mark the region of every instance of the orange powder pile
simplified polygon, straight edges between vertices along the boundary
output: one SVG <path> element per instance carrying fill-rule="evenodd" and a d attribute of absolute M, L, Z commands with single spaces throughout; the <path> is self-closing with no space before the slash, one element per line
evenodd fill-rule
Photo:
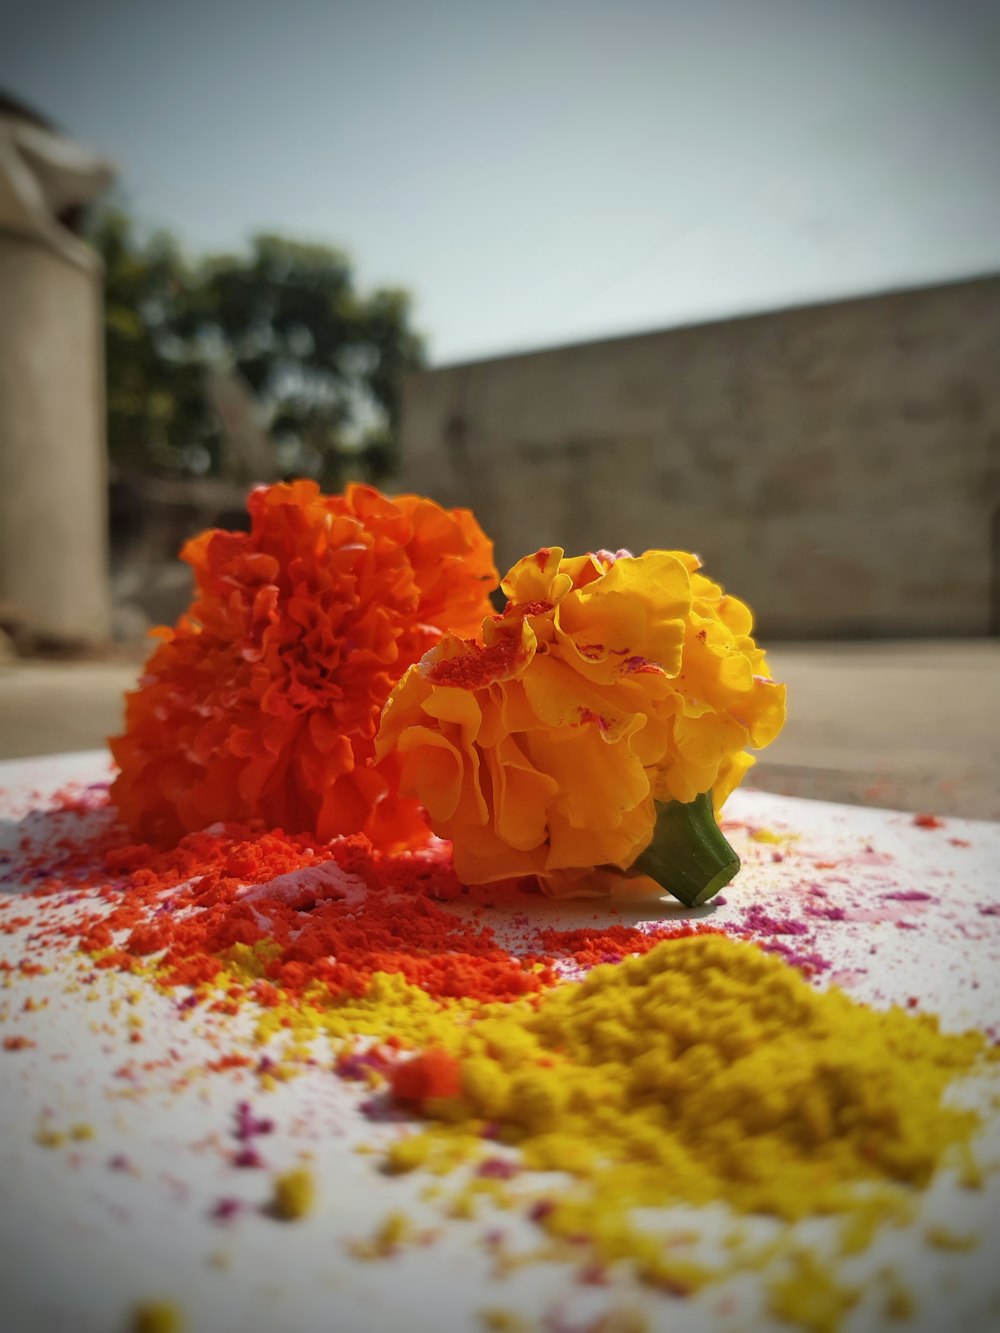
<path fill-rule="evenodd" d="M 509 1001 L 550 988 L 557 979 L 554 963 L 566 959 L 584 967 L 630 954 L 644 954 L 663 940 L 701 932 L 689 925 L 645 931 L 618 925 L 604 930 L 537 930 L 517 956 L 501 946 L 454 875 L 450 847 L 442 842 L 413 853 L 379 853 L 362 833 L 319 846 L 308 836 L 232 825 L 186 836 L 171 850 L 119 841 L 113 831 L 76 847 L 64 840 L 57 864 L 48 866 L 36 893 L 52 894 L 76 890 L 76 912 L 68 919 L 61 913 L 31 933 L 33 946 L 71 939 L 100 966 L 130 972 L 152 964 L 161 983 L 209 990 L 236 957 L 257 959 L 256 976 L 241 984 L 228 983 L 222 1006 L 232 1009 L 244 998 L 265 1006 L 300 1000 L 319 985 L 329 999 L 364 997 L 375 973 L 396 975 L 436 1000 Z M 467 910 L 457 912 L 441 903 L 464 899 Z"/>

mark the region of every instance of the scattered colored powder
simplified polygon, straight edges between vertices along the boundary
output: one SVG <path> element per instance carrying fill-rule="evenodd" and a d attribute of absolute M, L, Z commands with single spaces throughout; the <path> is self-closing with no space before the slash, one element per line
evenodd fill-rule
<path fill-rule="evenodd" d="M 770 1311 L 779 1317 L 815 1333 L 835 1333 L 842 1320 L 857 1302 L 860 1294 L 857 1290 L 838 1285 L 826 1270 L 808 1253 L 797 1253 L 793 1259 L 792 1272 L 786 1277 L 774 1283 L 770 1291 Z"/>
<path fill-rule="evenodd" d="M 805 935 L 810 933 L 811 927 L 807 922 L 800 920 L 774 917 L 756 903 L 743 911 L 743 925 L 746 930 L 769 935 Z"/>
<path fill-rule="evenodd" d="M 767 953 L 781 957 L 784 961 L 807 977 L 829 970 L 831 965 L 827 959 L 815 951 L 791 948 L 777 938 L 759 941 L 759 947 Z"/>
<path fill-rule="evenodd" d="M 416 1239 L 411 1219 L 404 1213 L 399 1211 L 393 1211 L 383 1220 L 370 1238 L 360 1239 L 351 1244 L 350 1251 L 355 1258 L 369 1260 L 388 1258 L 396 1254 L 402 1246 Z"/>
<path fill-rule="evenodd" d="M 396 1068 L 393 1073 L 391 1083 L 394 1096 L 400 1101 L 421 1104 L 431 1098 L 447 1098 L 457 1096 L 461 1090 L 461 1072 L 457 1061 L 446 1052 L 432 1048 Z"/>
<path fill-rule="evenodd" d="M 718 1203 L 793 1220 L 821 1211 L 843 1218 L 845 1251 L 872 1222 L 856 1187 L 867 1183 L 899 1193 L 925 1186 L 951 1146 L 966 1147 L 977 1117 L 942 1104 L 947 1084 L 991 1055 L 980 1035 L 943 1036 L 932 1017 L 867 1009 L 835 989 L 819 994 L 767 949 L 778 950 L 807 975 L 829 964 L 773 937 L 792 936 L 798 947 L 812 927 L 750 907 L 736 929 L 759 938 L 747 945 L 701 923 L 656 928 L 529 929 L 517 954 L 501 946 L 457 881 L 445 843 L 418 853 L 380 854 L 362 834 L 319 845 L 305 837 L 233 825 L 187 836 L 170 851 L 131 844 L 109 826 L 81 846 L 47 843 L 39 894 L 60 894 L 71 908 L 39 918 L 29 939 L 32 949 L 76 942 L 97 968 L 149 974 L 163 988 L 192 987 L 178 999 L 178 1018 L 200 1003 L 224 1014 L 255 1005 L 260 1042 L 279 1034 L 292 1049 L 322 1034 L 334 1039 L 338 1075 L 371 1084 L 373 1112 L 395 1099 L 429 1123 L 395 1142 L 385 1164 L 393 1172 L 478 1161 L 474 1186 L 502 1188 L 524 1168 L 567 1171 L 571 1180 L 529 1213 L 553 1241 L 591 1243 L 597 1267 L 627 1259 L 644 1280 L 676 1294 L 694 1290 L 713 1274 L 673 1252 L 631 1216 L 638 1206 Z M 811 1304 L 801 1264 L 771 1290 L 775 1309 L 818 1331 L 826 1327 L 816 1309 L 838 1307 L 839 1289 L 827 1275 L 829 1301 Z M 275 1178 L 271 1213 L 288 1220 L 313 1208 L 314 1178 L 303 1168 Z M 239 1105 L 234 1132 L 242 1153 L 262 1165 L 251 1141 L 274 1126 Z M 211 1065 L 220 1071 L 256 1063 L 235 1051 Z M 262 1087 L 282 1069 L 267 1055 L 258 1064 Z M 563 962 L 591 972 L 580 983 L 560 980 Z M 17 969 L 29 977 L 42 968 L 26 956 Z M 232 1201 L 222 1201 L 213 1216 L 225 1221 Z"/>
<path fill-rule="evenodd" d="M 765 827 L 756 827 L 749 830 L 749 836 L 754 842 L 772 844 L 779 844 L 784 841 L 788 840 L 788 836 L 777 833 Z"/>
<path fill-rule="evenodd" d="M 916 1307 L 912 1296 L 903 1284 L 893 1277 L 888 1277 L 886 1281 L 886 1292 L 883 1307 L 884 1318 L 894 1321 L 903 1321 L 912 1318 Z"/>
<path fill-rule="evenodd" d="M 132 1313 L 131 1324 L 131 1333 L 182 1333 L 185 1323 L 179 1309 L 174 1303 L 166 1301 L 150 1301 L 137 1306 Z"/>
<path fill-rule="evenodd" d="M 490 1307 L 480 1312 L 480 1321 L 484 1329 L 496 1333 L 531 1333 L 532 1324 L 513 1311 L 500 1307 Z"/>
<path fill-rule="evenodd" d="M 266 1135 L 272 1133 L 274 1129 L 274 1122 L 270 1118 L 255 1118 L 248 1102 L 242 1101 L 237 1105 L 235 1137 L 243 1143 L 258 1135 Z"/>
<path fill-rule="evenodd" d="M 316 1196 L 315 1182 L 312 1173 L 304 1168 L 296 1168 L 280 1175 L 274 1179 L 274 1192 L 271 1209 L 273 1215 L 283 1220 L 297 1220 L 311 1213 L 314 1209 Z"/>
<path fill-rule="evenodd" d="M 485 646 L 472 640 L 464 640 L 466 651 L 458 655 L 435 662 L 428 672 L 427 677 L 433 684 L 470 690 L 487 686 L 496 678 L 514 674 L 523 654 L 519 641 L 512 638 L 501 638 L 494 644 Z"/>
<path fill-rule="evenodd" d="M 954 1233 L 947 1228 L 939 1225 L 929 1227 L 926 1232 L 926 1238 L 929 1244 L 940 1249 L 958 1251 L 968 1251 L 977 1248 L 979 1242 L 975 1235 Z"/>
<path fill-rule="evenodd" d="M 265 1163 L 258 1150 L 247 1145 L 232 1156 L 232 1164 L 237 1167 L 255 1169 L 264 1167 Z"/>

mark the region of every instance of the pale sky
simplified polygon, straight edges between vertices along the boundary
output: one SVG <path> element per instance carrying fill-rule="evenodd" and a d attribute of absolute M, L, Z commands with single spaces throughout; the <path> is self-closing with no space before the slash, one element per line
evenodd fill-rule
<path fill-rule="evenodd" d="M 597 4 L 584 0 L 363 0 L 0 0 L 0 84 L 115 161 L 130 205 L 143 223 L 173 229 L 191 254 L 238 247 L 257 229 L 341 245 L 354 257 L 361 283 L 410 287 L 434 363 L 440 363 L 1000 270 L 1000 0 L 634 0 Z"/>

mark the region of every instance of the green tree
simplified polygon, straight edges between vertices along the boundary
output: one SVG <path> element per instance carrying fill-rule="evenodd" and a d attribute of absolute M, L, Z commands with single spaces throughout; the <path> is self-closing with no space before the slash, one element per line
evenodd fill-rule
<path fill-rule="evenodd" d="M 123 467 L 186 474 L 220 469 L 220 431 L 205 393 L 205 375 L 211 365 L 236 370 L 259 400 L 281 473 L 315 475 L 329 488 L 339 487 L 348 471 L 377 481 L 392 473 L 396 461 L 402 373 L 423 363 L 423 343 L 412 327 L 410 299 L 402 289 L 380 289 L 366 296 L 357 292 L 350 262 L 340 250 L 264 234 L 253 238 L 249 255 L 224 255 L 187 265 L 171 237 L 160 234 L 140 243 L 126 214 L 109 210 L 98 221 L 91 235 L 105 261 L 109 440 L 112 458 Z"/>
<path fill-rule="evenodd" d="M 202 367 L 166 354 L 172 324 L 187 276 L 176 243 L 162 232 L 140 245 L 130 220 L 123 211 L 101 212 L 89 238 L 103 256 L 105 271 L 105 318 L 108 442 L 112 460 L 127 470 L 181 472 L 191 470 L 188 455 L 209 425 L 204 399 Z"/>

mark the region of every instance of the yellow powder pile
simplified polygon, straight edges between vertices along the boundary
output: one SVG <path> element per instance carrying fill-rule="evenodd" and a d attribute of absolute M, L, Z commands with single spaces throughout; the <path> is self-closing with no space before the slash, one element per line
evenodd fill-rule
<path fill-rule="evenodd" d="M 664 1264 L 660 1246 L 634 1229 L 628 1215 L 633 1207 L 721 1201 L 739 1210 L 794 1220 L 807 1215 L 858 1212 L 884 1219 L 893 1210 L 855 1187 L 866 1181 L 924 1187 L 949 1146 L 966 1144 L 978 1117 L 943 1104 L 948 1083 L 990 1054 L 981 1034 L 942 1035 L 933 1016 L 867 1009 L 836 989 L 818 994 L 788 965 L 747 944 L 705 936 L 663 943 L 644 957 L 594 969 L 582 983 L 563 985 L 532 1004 L 521 1004 L 442 1034 L 440 1044 L 459 1062 L 461 1094 L 424 1101 L 423 1112 L 447 1125 L 401 1141 L 391 1152 L 396 1170 L 455 1156 L 456 1140 L 468 1144 L 487 1121 L 502 1142 L 517 1146 L 526 1167 L 568 1171 L 583 1184 L 557 1192 L 543 1223 L 551 1235 L 588 1235 L 605 1259 L 631 1256 L 646 1277 L 682 1287 L 699 1285 L 699 1272 Z"/>
<path fill-rule="evenodd" d="M 978 1116 L 945 1103 L 950 1082 L 998 1055 L 979 1033 L 942 1034 L 935 1018 L 896 1008 L 882 1013 L 855 1002 L 837 989 L 817 993 L 792 967 L 751 945 L 710 934 L 664 942 L 642 957 L 594 969 L 585 979 L 510 1003 L 433 998 L 398 975 L 375 974 L 365 995 L 335 998 L 319 985 L 262 1013 L 257 1034 L 261 1042 L 284 1036 L 283 1078 L 308 1058 L 312 1037 L 328 1036 L 340 1052 L 353 1034 L 410 1044 L 458 1094 L 405 1102 L 434 1123 L 391 1147 L 386 1165 L 397 1172 L 425 1166 L 439 1173 L 507 1144 L 526 1168 L 566 1171 L 536 1214 L 555 1256 L 585 1237 L 603 1263 L 626 1260 L 640 1278 L 673 1292 L 691 1291 L 728 1270 L 791 1263 L 786 1241 L 756 1254 L 738 1244 L 721 1268 L 695 1262 L 687 1245 L 671 1242 L 637 1209 L 721 1203 L 743 1214 L 767 1214 L 789 1222 L 816 1214 L 838 1218 L 841 1254 L 858 1253 L 886 1221 L 900 1220 L 951 1149 L 971 1182 L 975 1174 L 968 1146 Z M 771 1291 L 773 1311 L 817 1330 L 830 1326 L 812 1308 L 847 1309 L 858 1295 L 827 1274 L 822 1292 L 800 1261 Z M 504 1207 L 521 1192 L 497 1179 L 475 1177 L 451 1203 L 453 1216 L 474 1216 L 481 1195 Z M 233 971 L 251 973 L 257 961 L 250 953 L 229 959 Z M 281 1214 L 301 1216 L 295 1203 Z"/>

